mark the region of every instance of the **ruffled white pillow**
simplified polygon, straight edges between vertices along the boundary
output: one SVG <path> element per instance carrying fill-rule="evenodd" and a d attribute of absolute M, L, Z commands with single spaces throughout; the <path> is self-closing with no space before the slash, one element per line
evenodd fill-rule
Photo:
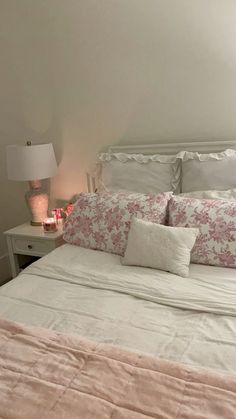
<path fill-rule="evenodd" d="M 156 155 L 131 154 L 125 153 L 103 153 L 98 156 L 99 162 L 96 176 L 98 185 L 98 192 L 118 192 L 123 191 L 145 193 L 155 193 L 171 191 L 179 192 L 180 188 L 181 161 L 175 156 L 154 154 Z"/>
<path fill-rule="evenodd" d="M 199 230 L 196 228 L 169 227 L 142 220 L 134 217 L 132 220 L 128 238 L 127 246 L 124 257 L 121 262 L 125 265 L 134 265 L 154 268 L 174 273 L 183 277 L 187 277 L 189 274 L 190 254 L 196 240 Z"/>
<path fill-rule="evenodd" d="M 216 190 L 198 191 L 196 191 L 184 193 L 179 194 L 178 196 L 189 197 L 200 199 L 206 199 L 223 200 L 236 201 L 236 189 L 231 189 L 227 190 L 220 191 Z"/>
<path fill-rule="evenodd" d="M 200 191 L 207 190 L 225 190 L 236 187 L 236 151 L 229 149 L 219 153 L 202 154 L 190 152 L 184 152 L 182 158 L 182 192 Z"/>

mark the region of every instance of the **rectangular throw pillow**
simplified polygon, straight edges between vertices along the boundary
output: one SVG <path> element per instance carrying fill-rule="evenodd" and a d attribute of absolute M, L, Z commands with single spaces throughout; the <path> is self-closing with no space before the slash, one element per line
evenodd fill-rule
<path fill-rule="evenodd" d="M 189 273 L 190 254 L 196 240 L 199 230 L 194 228 L 169 227 L 142 220 L 133 217 L 129 233 L 127 246 L 122 263 L 126 265 L 134 265 L 154 268 L 174 273 L 183 277 L 187 277 Z"/>
<path fill-rule="evenodd" d="M 145 193 L 156 193 L 168 191 L 172 191 L 179 192 L 181 163 L 177 156 L 161 155 L 158 154 L 152 155 L 117 153 L 103 153 L 98 156 L 99 161 L 98 166 L 98 189 L 101 193 L 106 191 L 115 192 L 123 191 Z"/>
<path fill-rule="evenodd" d="M 190 152 L 185 152 L 182 159 L 182 184 L 181 191 L 184 192 L 211 190 L 226 190 L 236 187 L 236 151 L 230 149 L 220 153 L 201 154 Z"/>
<path fill-rule="evenodd" d="M 83 247 L 123 255 L 127 244 L 127 239 L 132 216 L 152 221 L 152 222 L 164 224 L 166 222 L 168 202 L 172 194 L 171 192 L 156 194 L 122 193 L 81 193 L 74 207 L 73 213 L 67 218 L 64 228 L 64 240 L 69 243 Z"/>
<path fill-rule="evenodd" d="M 194 227 L 199 228 L 199 234 L 192 251 L 191 260 L 194 263 L 212 265 L 217 266 L 236 267 L 236 202 L 225 201 L 221 200 L 212 200 L 189 198 L 185 198 L 177 196 L 171 199 L 169 203 L 169 223 L 171 226 Z"/>

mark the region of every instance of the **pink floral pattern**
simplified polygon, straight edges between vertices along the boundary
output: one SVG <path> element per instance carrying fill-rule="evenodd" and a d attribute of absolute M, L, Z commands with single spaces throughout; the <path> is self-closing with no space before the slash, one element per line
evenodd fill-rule
<path fill-rule="evenodd" d="M 172 195 L 171 191 L 157 194 L 123 193 L 81 193 L 74 207 L 73 213 L 66 219 L 64 227 L 64 240 L 68 243 L 91 249 L 101 250 L 112 253 L 123 255 L 126 248 L 129 229 L 132 216 L 148 220 L 156 223 L 165 224 L 167 215 L 167 210 L 168 202 Z"/>
<path fill-rule="evenodd" d="M 199 233 L 191 255 L 191 261 L 195 263 L 219 266 L 236 267 L 236 202 L 230 201 L 187 198 L 175 196 L 169 201 L 169 225 L 173 226 L 190 227 L 199 227 Z"/>

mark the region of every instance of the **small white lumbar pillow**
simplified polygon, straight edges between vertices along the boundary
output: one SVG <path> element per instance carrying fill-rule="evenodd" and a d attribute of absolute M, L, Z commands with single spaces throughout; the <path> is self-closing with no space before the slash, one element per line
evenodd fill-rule
<path fill-rule="evenodd" d="M 189 275 L 190 254 L 196 240 L 199 230 L 196 228 L 172 227 L 165 226 L 133 217 L 131 222 L 131 226 L 129 231 L 127 247 L 124 256 L 122 260 L 122 264 L 127 265 L 133 265 L 153 268 L 166 271 L 185 277 Z"/>

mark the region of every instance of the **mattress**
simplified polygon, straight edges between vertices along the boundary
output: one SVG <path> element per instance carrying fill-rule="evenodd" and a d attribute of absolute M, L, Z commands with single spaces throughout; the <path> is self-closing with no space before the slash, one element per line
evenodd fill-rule
<path fill-rule="evenodd" d="M 79 335 L 100 342 L 108 343 L 159 356 L 171 360 L 179 361 L 196 366 L 201 366 L 231 373 L 236 373 L 236 273 L 234 269 L 196 265 L 191 265 L 189 279 L 165 272 L 146 268 L 123 266 L 119 256 L 81 248 L 70 245 L 63 245 L 30 266 L 16 278 L 0 288 L 0 316 L 13 321 Z"/>

